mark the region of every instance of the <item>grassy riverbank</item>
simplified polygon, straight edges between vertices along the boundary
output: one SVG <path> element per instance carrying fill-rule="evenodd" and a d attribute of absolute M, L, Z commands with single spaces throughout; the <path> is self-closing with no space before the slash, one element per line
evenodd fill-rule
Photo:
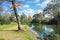
<path fill-rule="evenodd" d="M 22 25 L 22 28 L 27 32 L 21 32 L 23 31 L 16 32 L 17 28 L 18 28 L 16 23 L 12 23 L 8 25 L 0 25 L 0 40 L 37 40 L 37 38 L 35 34 L 30 32 L 29 33 L 29 29 L 30 29 L 28 25 Z"/>

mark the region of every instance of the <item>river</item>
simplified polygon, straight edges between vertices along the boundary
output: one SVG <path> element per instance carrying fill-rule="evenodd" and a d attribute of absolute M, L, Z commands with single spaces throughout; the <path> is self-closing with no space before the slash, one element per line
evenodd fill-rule
<path fill-rule="evenodd" d="M 56 29 L 56 25 L 46 25 L 45 23 L 44 25 L 36 23 L 30 25 L 30 26 L 34 31 L 36 31 L 41 39 L 40 40 L 46 40 L 44 39 L 45 38 L 49 39 L 49 37 L 50 37 L 50 40 L 54 40 L 53 36 L 55 35 L 55 29 Z M 49 36 L 49 35 L 51 35 Z M 51 37 L 50 36 L 51 36 Z"/>

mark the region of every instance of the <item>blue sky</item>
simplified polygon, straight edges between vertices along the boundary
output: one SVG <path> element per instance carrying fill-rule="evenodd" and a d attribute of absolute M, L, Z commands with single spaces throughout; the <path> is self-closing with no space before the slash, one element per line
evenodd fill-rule
<path fill-rule="evenodd" d="M 18 10 L 19 15 L 22 15 L 20 14 L 25 13 L 28 17 L 28 15 L 32 16 L 37 13 L 42 12 L 45 7 L 46 7 L 49 2 L 51 2 L 51 0 L 16 0 L 18 1 L 22 1 L 25 5 L 21 7 L 18 7 L 22 9 L 20 10 Z M 4 2 L 2 5 L 2 8 L 4 8 L 4 10 L 8 10 L 11 5 L 10 1 L 8 4 L 8 2 Z M 9 7 L 6 6 L 9 5 Z"/>

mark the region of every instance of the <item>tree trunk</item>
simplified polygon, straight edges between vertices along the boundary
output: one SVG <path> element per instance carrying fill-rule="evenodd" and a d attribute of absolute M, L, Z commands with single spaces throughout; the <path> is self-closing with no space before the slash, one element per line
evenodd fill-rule
<path fill-rule="evenodd" d="M 22 30 L 21 23 L 20 25 L 20 20 L 18 16 L 18 15 L 15 4 L 15 0 L 12 0 L 12 4 L 15 15 L 17 20 L 18 26 L 18 30 Z"/>

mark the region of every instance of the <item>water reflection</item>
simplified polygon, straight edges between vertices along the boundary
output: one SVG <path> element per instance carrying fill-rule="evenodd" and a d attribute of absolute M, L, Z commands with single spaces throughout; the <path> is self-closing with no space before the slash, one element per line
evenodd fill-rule
<path fill-rule="evenodd" d="M 39 40 L 44 40 L 44 38 L 49 36 L 49 35 L 53 36 L 55 34 L 54 29 L 47 25 L 37 24 L 39 23 L 33 23 L 35 24 L 31 24 L 30 27 L 38 33 L 40 38 L 42 38 Z M 52 38 L 51 40 L 53 40 Z"/>
<path fill-rule="evenodd" d="M 31 26 L 30 27 L 36 31 L 42 32 L 44 29 L 42 28 L 42 24 L 34 23 L 29 25 Z"/>

